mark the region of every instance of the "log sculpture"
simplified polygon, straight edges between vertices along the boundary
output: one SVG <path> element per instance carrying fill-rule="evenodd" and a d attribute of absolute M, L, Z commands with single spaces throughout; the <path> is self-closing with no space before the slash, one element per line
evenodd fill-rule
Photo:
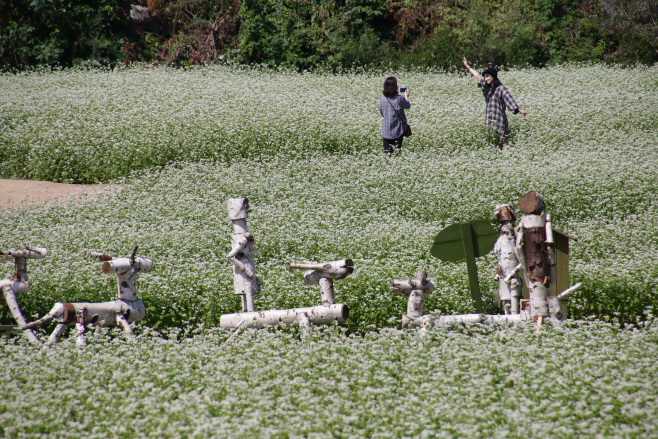
<path fill-rule="evenodd" d="M 227 200 L 229 219 L 233 222 L 234 230 L 234 234 L 231 239 L 232 241 L 232 250 L 225 256 L 233 263 L 234 285 L 234 294 L 241 296 L 242 306 L 242 312 L 255 312 L 254 295 L 260 292 L 260 282 L 255 274 L 255 263 L 254 256 L 255 252 L 254 239 L 253 235 L 247 231 L 247 225 L 246 221 L 249 210 L 248 199 L 244 198 Z"/>
<path fill-rule="evenodd" d="M 434 285 L 427 277 L 426 270 L 422 270 L 417 273 L 416 279 L 394 279 L 389 281 L 392 287 L 390 294 L 402 294 L 408 296 L 407 307 L 407 313 L 402 316 L 402 328 L 406 327 L 412 322 L 424 324 L 422 320 L 424 309 L 425 296 L 431 294 L 434 289 Z"/>
<path fill-rule="evenodd" d="M 48 249 L 35 247 L 30 247 L 26 246 L 23 250 L 14 250 L 0 251 L 0 257 L 4 260 L 9 260 L 13 259 L 15 264 L 15 275 L 13 279 L 3 279 L 0 283 L 0 290 L 2 290 L 2 303 L 9 311 L 14 320 L 22 327 L 26 326 L 26 322 L 19 307 L 16 296 L 17 293 L 26 293 L 29 289 L 29 284 L 27 274 L 27 259 L 39 259 L 45 257 Z M 39 340 L 31 329 L 22 329 L 29 342 L 33 344 L 38 344 Z"/>
<path fill-rule="evenodd" d="M 118 285 L 118 300 L 99 303 L 57 303 L 47 315 L 38 320 L 23 326 L 23 330 L 28 330 L 52 319 L 59 322 L 47 341 L 47 345 L 55 344 L 68 325 L 76 324 L 76 344 L 81 347 L 86 345 L 86 330 L 88 325 L 95 325 L 98 332 L 101 326 L 105 327 L 117 324 L 128 336 L 132 334 L 130 323 L 142 320 L 145 316 L 145 307 L 143 301 L 137 297 L 137 279 L 139 273 L 151 272 L 152 266 L 152 261 L 142 256 L 136 256 L 137 247 L 136 245 L 130 257 L 117 258 L 92 251 L 91 257 L 102 262 L 102 272 L 109 275 L 116 272 Z"/>
<path fill-rule="evenodd" d="M 550 316 L 549 304 L 551 267 L 555 259 L 552 253 L 552 231 L 550 217 L 544 213 L 545 205 L 542 196 L 532 190 L 520 197 L 519 208 L 524 212 L 516 229 L 516 253 L 524 275 L 524 280 L 529 290 L 530 314 L 540 325 L 543 318 Z"/>
<path fill-rule="evenodd" d="M 237 328 L 245 326 L 260 328 L 267 326 L 273 326 L 281 324 L 299 324 L 302 328 L 307 327 L 311 324 L 321 324 L 335 321 L 342 322 L 346 321 L 349 316 L 349 307 L 344 304 L 335 304 L 335 295 L 333 285 L 333 280 L 343 279 L 353 273 L 353 262 L 350 258 L 337 261 L 324 263 L 306 262 L 299 264 L 290 264 L 291 268 L 303 269 L 307 270 L 304 274 L 304 281 L 308 284 L 320 284 L 322 305 L 284 310 L 273 310 L 246 312 L 222 315 L 220 319 L 220 327 L 227 329 Z"/>
<path fill-rule="evenodd" d="M 517 274 L 521 267 L 516 254 L 516 240 L 514 230 L 514 222 L 516 218 L 514 206 L 511 204 L 502 204 L 495 207 L 494 215 L 501 227 L 500 236 L 494 246 L 494 251 L 498 259 L 496 279 L 499 283 L 498 295 L 503 306 L 504 314 L 519 314 L 519 301 L 521 297 L 521 289 L 522 287 L 520 278 Z"/>

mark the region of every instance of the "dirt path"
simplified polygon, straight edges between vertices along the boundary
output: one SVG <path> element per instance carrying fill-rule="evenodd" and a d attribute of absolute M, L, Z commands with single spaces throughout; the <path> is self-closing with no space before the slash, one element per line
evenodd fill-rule
<path fill-rule="evenodd" d="M 33 203 L 48 201 L 53 201 L 58 198 L 61 203 L 67 203 L 70 198 L 79 198 L 85 194 L 89 197 L 96 197 L 101 191 L 118 188 L 118 185 L 86 185 L 55 183 L 46 181 L 16 180 L 0 179 L 0 208 L 11 207 L 27 206 Z"/>

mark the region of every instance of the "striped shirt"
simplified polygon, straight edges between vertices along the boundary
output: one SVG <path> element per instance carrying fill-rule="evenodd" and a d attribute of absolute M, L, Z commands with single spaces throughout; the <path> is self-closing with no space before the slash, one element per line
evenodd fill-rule
<path fill-rule="evenodd" d="M 407 122 L 406 116 L 403 109 L 409 109 L 411 104 L 401 95 L 397 95 L 388 99 L 386 96 L 380 96 L 379 105 L 380 112 L 383 117 L 382 134 L 383 138 L 391 140 L 396 139 L 403 136 Z M 405 122 L 401 122 L 400 118 Z M 399 115 L 399 118 L 396 112 L 396 110 Z"/>
<path fill-rule="evenodd" d="M 520 108 L 505 86 L 501 84 L 494 91 L 490 86 L 486 91 L 484 87 L 486 83 L 484 79 L 478 80 L 478 87 L 482 88 L 486 103 L 486 110 L 485 121 L 486 125 L 496 130 L 499 134 L 504 135 L 509 133 L 507 116 L 505 110 L 509 109 L 515 113 L 518 113 Z"/>

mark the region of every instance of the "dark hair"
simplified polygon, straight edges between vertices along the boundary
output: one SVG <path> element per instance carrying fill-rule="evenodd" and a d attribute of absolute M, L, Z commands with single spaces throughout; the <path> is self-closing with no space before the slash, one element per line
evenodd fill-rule
<path fill-rule="evenodd" d="M 490 85 L 485 82 L 483 89 L 484 92 L 488 92 L 491 88 L 494 92 L 498 86 L 502 85 L 497 76 L 497 70 L 493 68 L 488 68 L 483 71 L 482 75 L 488 75 L 492 76 L 494 80 L 492 85 Z"/>
<path fill-rule="evenodd" d="M 384 82 L 383 91 L 384 96 L 388 97 L 392 97 L 396 96 L 398 92 L 397 85 L 397 79 L 393 76 L 388 76 Z"/>

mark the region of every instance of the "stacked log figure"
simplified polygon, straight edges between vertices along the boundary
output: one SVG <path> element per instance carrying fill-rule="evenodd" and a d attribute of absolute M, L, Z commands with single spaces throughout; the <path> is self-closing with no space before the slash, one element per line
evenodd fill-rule
<path fill-rule="evenodd" d="M 2 292 L 2 303 L 9 311 L 14 320 L 22 327 L 26 326 L 26 322 L 19 307 L 16 296 L 17 293 L 27 293 L 29 289 L 29 284 L 27 274 L 27 259 L 39 259 L 45 257 L 48 249 L 35 247 L 30 247 L 26 246 L 23 250 L 14 250 L 0 251 L 0 257 L 4 260 L 14 260 L 15 266 L 15 275 L 13 279 L 3 279 L 0 283 L 0 289 Z M 38 344 L 39 340 L 31 329 L 22 329 L 30 343 L 34 344 Z"/>
<path fill-rule="evenodd" d="M 494 215 L 501 227 L 500 236 L 494 246 L 494 251 L 498 259 L 496 279 L 499 283 L 498 296 L 503 306 L 504 314 L 519 314 L 519 303 L 522 288 L 520 276 L 517 274 L 521 268 L 516 253 L 516 236 L 514 230 L 514 221 L 516 220 L 515 209 L 512 204 L 502 204 L 495 207 Z"/>
<path fill-rule="evenodd" d="M 116 325 L 129 336 L 133 333 L 130 323 L 142 320 L 145 316 L 145 307 L 143 301 L 137 297 L 137 282 L 138 274 L 150 272 L 152 268 L 152 261 L 142 256 L 136 256 L 137 246 L 135 246 L 132 255 L 128 257 L 117 258 L 92 251 L 91 257 L 102 262 L 102 272 L 109 275 L 115 273 L 117 277 L 118 287 L 118 300 L 99 303 L 57 303 L 47 315 L 36 321 L 22 327 L 26 331 L 52 319 L 59 323 L 48 339 L 47 345 L 55 344 L 68 325 L 76 324 L 76 344 L 81 347 L 86 345 L 86 330 L 88 325 L 95 325 L 97 332 L 102 327 Z"/>
<path fill-rule="evenodd" d="M 417 274 L 416 278 L 404 279 L 394 279 L 389 281 L 392 288 L 390 291 L 391 294 L 402 294 L 408 297 L 406 314 L 402 316 L 402 328 L 407 327 L 411 322 L 424 324 L 423 316 L 424 308 L 425 296 L 431 294 L 434 289 L 434 284 L 427 278 L 427 274 L 425 270 L 421 270 Z"/>
<path fill-rule="evenodd" d="M 540 324 L 543 319 L 559 311 L 559 301 L 551 300 L 552 308 L 557 305 L 556 309 L 549 310 L 549 303 L 551 274 L 554 270 L 554 261 L 551 217 L 543 211 L 545 206 L 542 196 L 533 191 L 529 191 L 519 199 L 519 208 L 524 212 L 517 227 L 516 240 L 516 253 L 522 268 L 525 282 L 529 292 L 530 310 L 530 316 Z"/>
<path fill-rule="evenodd" d="M 255 252 L 254 239 L 253 235 L 247 231 L 247 219 L 249 211 L 248 199 L 244 198 L 227 200 L 229 219 L 233 222 L 234 230 L 234 234 L 231 239 L 232 243 L 232 250 L 225 256 L 233 263 L 234 285 L 234 294 L 241 296 L 242 306 L 242 312 L 255 312 L 254 295 L 259 293 L 260 283 L 255 274 L 255 261 L 254 256 Z"/>

